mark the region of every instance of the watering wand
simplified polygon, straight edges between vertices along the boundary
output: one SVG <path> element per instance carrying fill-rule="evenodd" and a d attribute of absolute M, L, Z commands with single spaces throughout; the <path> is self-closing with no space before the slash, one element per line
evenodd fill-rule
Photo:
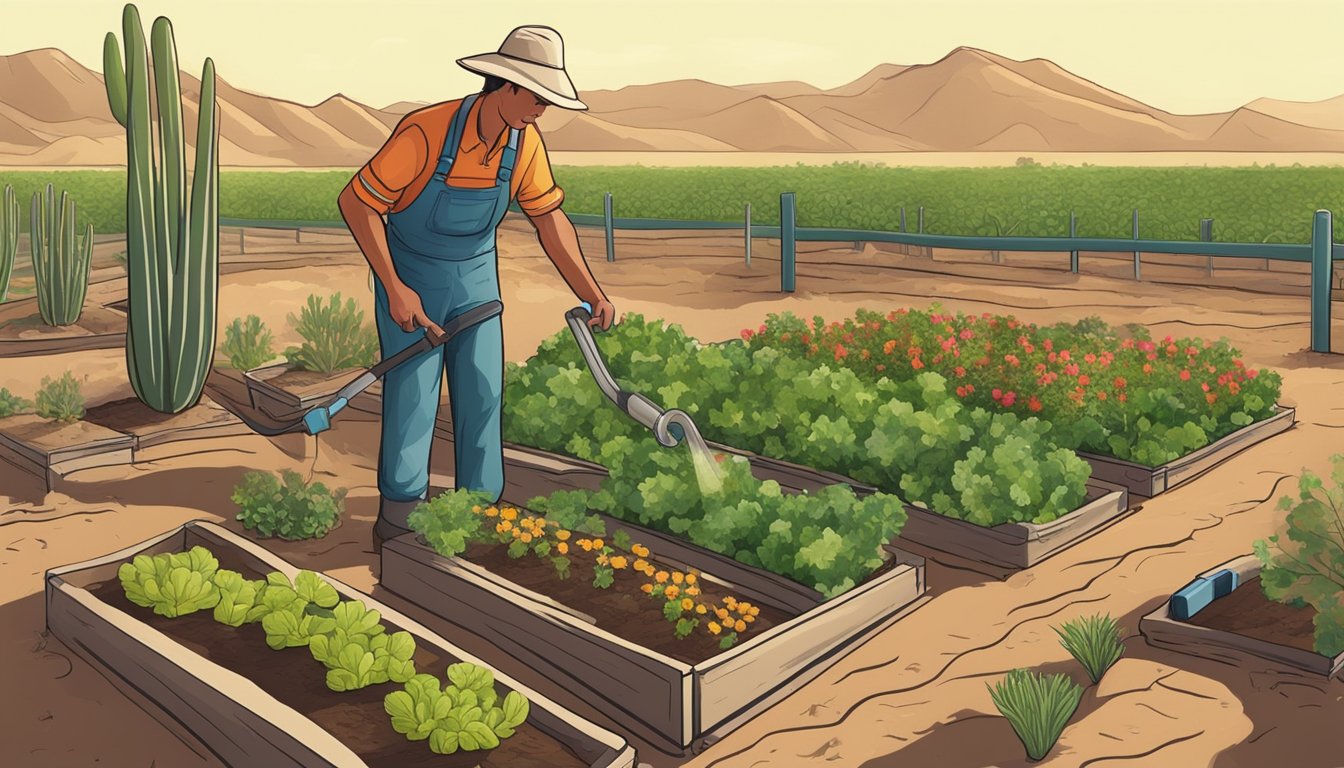
<path fill-rule="evenodd" d="M 701 454 L 707 451 L 705 441 L 689 415 L 681 409 L 662 409 L 642 394 L 630 392 L 619 387 L 604 363 L 588 322 L 591 318 L 591 305 L 585 302 L 566 313 L 565 317 L 589 369 L 602 393 L 624 412 L 640 424 L 651 430 L 656 440 L 664 447 L 675 447 L 684 440 Z"/>

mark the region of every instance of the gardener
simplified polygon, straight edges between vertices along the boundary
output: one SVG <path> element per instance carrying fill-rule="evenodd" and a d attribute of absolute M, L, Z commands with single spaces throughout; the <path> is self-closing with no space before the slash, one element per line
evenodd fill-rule
<path fill-rule="evenodd" d="M 380 150 L 338 196 L 341 213 L 375 274 L 375 311 L 382 356 L 389 357 L 471 308 L 500 298 L 495 233 L 513 199 L 530 219 L 543 249 L 575 294 L 593 307 L 591 325 L 609 328 L 615 312 L 585 263 L 573 224 L 560 208 L 564 195 L 556 184 L 535 122 L 549 105 L 575 110 L 586 110 L 564 68 L 562 38 L 553 28 L 527 25 L 511 31 L 497 52 L 457 60 L 459 65 L 486 78 L 482 93 L 429 106 L 406 115 Z M 446 368 L 454 436 L 456 487 L 481 491 L 497 502 L 504 489 L 501 417 L 504 361 L 501 322 L 496 316 L 457 335 L 448 342 L 388 372 L 384 380 L 381 443 L 378 468 L 379 514 L 374 529 L 374 546 L 408 531 L 408 514 L 427 496 L 432 433 L 440 402 L 441 377 Z"/>

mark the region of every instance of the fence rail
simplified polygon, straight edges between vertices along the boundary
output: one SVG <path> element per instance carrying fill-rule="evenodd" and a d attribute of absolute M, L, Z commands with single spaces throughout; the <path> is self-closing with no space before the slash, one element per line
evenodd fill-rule
<path fill-rule="evenodd" d="M 780 292 L 793 292 L 796 287 L 796 242 L 873 242 L 948 249 L 1028 252 L 1055 252 L 1068 254 L 1071 273 L 1078 273 L 1080 252 L 1109 253 L 1134 253 L 1135 278 L 1140 279 L 1140 253 L 1205 256 L 1212 275 L 1212 257 L 1253 259 L 1311 264 L 1311 350 L 1318 352 L 1330 352 L 1330 308 L 1331 284 L 1334 262 L 1344 260 L 1344 244 L 1332 243 L 1332 212 L 1316 211 L 1312 224 L 1312 241 L 1308 244 L 1280 243 L 1212 243 L 1212 220 L 1201 220 L 1199 241 L 1140 240 L 1135 210 L 1133 238 L 1085 238 L 1076 236 L 1076 217 L 1070 216 L 1068 237 L 983 236 L 939 235 L 923 233 L 924 208 L 917 209 L 917 232 L 894 232 L 844 228 L 798 227 L 796 195 L 788 191 L 780 196 L 780 226 L 751 224 L 749 205 L 745 212 L 745 221 L 673 220 L 615 216 L 610 192 L 604 196 L 604 214 L 568 214 L 574 225 L 604 228 L 608 262 L 615 260 L 614 230 L 640 231 L 743 231 L 748 265 L 751 238 L 779 239 L 781 248 L 780 270 Z M 313 228 L 345 228 L 344 222 L 320 221 L 269 221 L 220 218 L 220 226 L 292 229 Z"/>

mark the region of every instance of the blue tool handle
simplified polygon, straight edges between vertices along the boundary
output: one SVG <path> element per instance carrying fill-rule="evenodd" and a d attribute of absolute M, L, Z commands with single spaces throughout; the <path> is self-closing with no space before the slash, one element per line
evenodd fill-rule
<path fill-rule="evenodd" d="M 339 397 L 332 402 L 328 408 L 328 414 L 333 416 L 345 408 L 348 404 L 347 398 L 343 397 Z"/>

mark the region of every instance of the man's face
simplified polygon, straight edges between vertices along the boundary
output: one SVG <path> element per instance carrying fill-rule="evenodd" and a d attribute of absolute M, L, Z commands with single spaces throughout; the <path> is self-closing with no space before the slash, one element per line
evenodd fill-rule
<path fill-rule="evenodd" d="M 544 112 L 549 103 L 528 89 L 513 84 L 509 84 L 500 89 L 500 112 L 506 123 L 512 128 L 521 130 L 528 124 L 534 123 Z"/>

